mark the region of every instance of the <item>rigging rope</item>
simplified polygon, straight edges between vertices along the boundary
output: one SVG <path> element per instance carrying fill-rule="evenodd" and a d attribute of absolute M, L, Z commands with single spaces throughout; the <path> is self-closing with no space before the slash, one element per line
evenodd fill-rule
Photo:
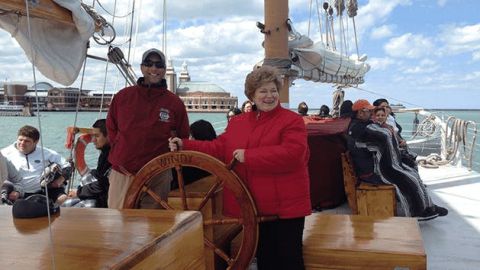
<path fill-rule="evenodd" d="M 436 128 L 436 124 L 435 122 L 436 116 L 432 114 L 425 118 L 418 124 L 414 134 L 412 135 L 411 139 L 413 139 L 419 136 L 427 138 L 432 136 L 435 134 Z"/>
<path fill-rule="evenodd" d="M 345 9 L 345 4 L 344 0 L 335 0 L 334 2 L 334 6 L 337 11 L 337 16 L 342 16 Z"/>
<path fill-rule="evenodd" d="M 341 86 L 337 86 L 337 89 L 334 91 L 333 96 L 333 104 L 331 113 L 332 117 L 334 117 L 335 118 L 340 116 L 340 107 L 344 100 L 344 94 L 343 87 Z"/>
<path fill-rule="evenodd" d="M 81 3 L 81 5 L 84 9 L 92 18 L 95 22 L 95 26 L 96 28 L 93 37 L 96 43 L 100 45 L 105 45 L 110 44 L 115 40 L 116 36 L 116 32 L 112 25 L 106 21 L 106 19 L 101 16 L 96 12 L 94 8 L 90 6 L 83 3 Z M 106 35 L 106 30 L 108 29 L 112 32 L 112 36 L 109 38 L 104 38 L 108 35 Z"/>
<path fill-rule="evenodd" d="M 31 61 L 32 71 L 34 83 L 35 96 L 37 112 L 37 116 L 38 128 L 40 135 L 40 145 L 42 149 L 41 154 L 42 160 L 42 164 L 46 165 L 45 164 L 45 157 L 43 149 L 44 149 L 43 140 L 43 135 L 41 124 L 39 105 L 38 88 L 37 90 L 36 73 L 34 51 L 32 40 L 30 15 L 29 11 L 30 9 L 29 4 L 29 0 L 25 0 L 26 16 L 27 20 L 28 38 L 30 42 L 30 47 L 32 58 L 31 56 Z M 53 269 L 54 270 L 56 269 L 55 253 L 55 249 L 53 239 L 53 235 L 51 227 L 51 217 L 49 201 L 50 201 L 48 190 L 45 186 L 46 203 L 48 222 L 49 233 L 49 237 L 51 253 L 51 261 Z"/>
<path fill-rule="evenodd" d="M 312 18 L 312 4 L 313 0 L 310 0 L 309 9 L 309 16 L 308 25 L 307 36 L 310 37 L 311 20 Z"/>
<path fill-rule="evenodd" d="M 162 34 L 162 49 L 164 53 L 165 57 L 167 57 L 167 16 L 166 1 L 168 0 L 164 0 L 163 3 L 163 10 L 162 27 L 163 25 Z M 166 58 L 165 61 L 167 60 Z"/>
<path fill-rule="evenodd" d="M 98 4 L 105 12 L 106 13 L 111 16 L 115 18 L 124 18 L 129 16 L 134 12 L 130 12 L 126 14 L 122 15 L 116 15 L 116 0 L 114 6 L 115 7 L 114 10 L 113 14 L 106 9 L 100 2 L 99 0 L 95 0 Z"/>
<path fill-rule="evenodd" d="M 358 41 L 356 28 L 355 17 L 357 15 L 358 5 L 357 0 L 347 0 L 347 12 L 348 16 L 352 18 L 353 25 L 355 38 L 356 47 L 357 55 L 357 59 L 359 59 L 360 58 L 358 46 Z"/>
<path fill-rule="evenodd" d="M 348 16 L 353 18 L 353 17 L 357 16 L 358 6 L 357 0 L 347 0 L 347 5 L 346 3 L 347 8 L 347 12 Z"/>

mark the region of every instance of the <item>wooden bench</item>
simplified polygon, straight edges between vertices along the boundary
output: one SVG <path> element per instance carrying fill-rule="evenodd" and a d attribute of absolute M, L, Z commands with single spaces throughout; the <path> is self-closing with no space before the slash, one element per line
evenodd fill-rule
<path fill-rule="evenodd" d="M 418 224 L 415 218 L 397 217 L 382 218 L 377 217 L 354 215 L 333 215 L 317 213 L 311 215 L 306 218 L 303 240 L 303 252 L 306 269 L 353 269 L 358 270 L 362 269 L 377 270 L 426 270 L 426 256 Z"/>
<path fill-rule="evenodd" d="M 348 204 L 351 209 L 353 214 L 372 216 L 386 217 L 395 216 L 396 210 L 396 206 L 395 187 L 392 185 L 377 185 L 360 182 L 357 177 L 354 170 L 352 161 L 349 152 L 341 153 L 342 161 L 343 175 L 345 191 L 347 196 Z"/>

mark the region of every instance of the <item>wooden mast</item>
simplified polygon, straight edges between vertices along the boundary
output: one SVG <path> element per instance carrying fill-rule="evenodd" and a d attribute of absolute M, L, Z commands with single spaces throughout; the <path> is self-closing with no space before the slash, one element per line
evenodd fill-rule
<path fill-rule="evenodd" d="M 288 31 L 286 22 L 288 18 L 288 0 L 265 0 L 264 3 L 265 29 L 264 27 L 265 35 L 265 40 L 264 44 L 265 52 L 265 59 L 274 60 L 289 59 L 288 48 Z M 280 90 L 280 102 L 284 108 L 289 108 L 289 88 L 290 82 L 289 78 L 286 74 L 283 78 L 283 86 Z"/>
<path fill-rule="evenodd" d="M 71 12 L 51 0 L 43 0 L 37 2 L 39 3 L 30 5 L 30 16 L 44 19 L 48 20 L 52 20 L 67 24 L 74 24 Z M 14 12 L 26 16 L 26 9 L 24 0 L 2 0 L 0 3 L 0 10 L 4 10 L 10 12 Z"/>

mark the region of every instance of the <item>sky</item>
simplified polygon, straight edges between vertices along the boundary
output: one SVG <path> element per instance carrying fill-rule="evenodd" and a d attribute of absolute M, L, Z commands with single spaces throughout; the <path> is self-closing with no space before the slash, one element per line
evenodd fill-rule
<path fill-rule="evenodd" d="M 480 0 L 360 0 L 358 14 L 355 18 L 360 55 L 367 54 L 371 69 L 365 77 L 365 83 L 356 88 L 345 89 L 345 99 L 355 100 L 361 98 L 371 101 L 381 97 L 389 99 L 390 103 L 401 103 L 408 107 L 455 109 L 480 109 L 480 11 Z M 257 21 L 263 22 L 263 1 L 257 0 L 184 0 L 180 1 L 167 1 L 167 25 L 166 54 L 177 72 L 181 71 L 183 62 L 187 64 L 192 81 L 206 81 L 215 83 L 238 98 L 240 104 L 246 99 L 243 93 L 244 78 L 255 64 L 263 59 L 264 53 L 262 46 L 263 36 L 255 25 Z M 130 46 L 130 62 L 136 74 L 140 76 L 140 60 L 142 52 L 153 47 L 161 49 L 163 42 L 163 0 L 136 0 L 132 44 L 127 44 L 130 17 L 129 13 L 133 4 L 132 0 L 118 1 L 116 9 L 113 5 L 114 0 L 98 0 L 109 13 L 119 15 L 113 22 L 117 35 L 115 44 L 120 45 L 126 56 Z M 23 51 L 10 34 L 0 29 L 0 81 L 33 84 L 32 68 Z M 82 88 L 97 90 L 116 91 L 125 86 L 115 67 L 104 62 L 88 59 Z M 306 101 L 310 108 L 319 108 L 323 103 L 331 107 L 333 85 L 296 80 L 290 89 L 290 107 L 295 108 L 301 101 Z M 320 41 L 318 21 L 315 0 L 310 13 L 310 0 L 291 0 L 289 4 L 289 15 L 297 31 L 308 36 L 310 24 L 310 39 Z M 107 47 L 93 44 L 88 53 L 102 57 L 106 57 Z M 348 23 L 349 54 L 356 54 L 352 31 L 353 27 L 351 19 Z M 112 22 L 112 17 L 96 3 L 95 8 L 107 21 Z M 37 72 L 37 81 L 47 81 L 56 86 L 60 85 L 47 79 Z M 70 86 L 79 88 L 82 81 L 80 77 Z M 93 0 L 83 1 L 91 5 Z"/>

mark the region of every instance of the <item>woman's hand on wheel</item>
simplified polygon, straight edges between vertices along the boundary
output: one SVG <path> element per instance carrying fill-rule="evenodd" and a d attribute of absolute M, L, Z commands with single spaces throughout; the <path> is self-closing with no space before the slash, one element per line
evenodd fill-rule
<path fill-rule="evenodd" d="M 183 144 L 182 139 L 178 138 L 179 137 L 175 137 L 173 138 L 169 138 L 169 145 L 170 151 L 178 151 L 183 149 Z"/>
<path fill-rule="evenodd" d="M 233 151 L 233 157 L 240 162 L 243 163 L 245 162 L 245 149 L 237 149 Z"/>

